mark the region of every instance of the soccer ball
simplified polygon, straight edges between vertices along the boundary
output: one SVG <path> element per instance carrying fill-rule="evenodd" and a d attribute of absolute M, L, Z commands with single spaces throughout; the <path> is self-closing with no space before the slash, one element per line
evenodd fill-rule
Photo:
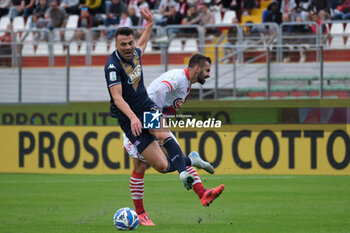
<path fill-rule="evenodd" d="M 138 216 L 136 212 L 132 209 L 128 207 L 126 207 L 118 210 L 115 214 L 113 218 L 113 222 L 115 226 L 118 230 L 133 230 L 138 226 L 139 222 Z"/>

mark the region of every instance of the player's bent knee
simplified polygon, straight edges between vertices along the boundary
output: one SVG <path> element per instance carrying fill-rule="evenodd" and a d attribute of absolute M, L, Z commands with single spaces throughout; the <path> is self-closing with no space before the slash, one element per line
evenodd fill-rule
<path fill-rule="evenodd" d="M 152 166 L 154 169 L 161 173 L 166 173 L 168 165 L 168 164 L 161 161 L 156 161 L 158 162 L 155 162 Z"/>
<path fill-rule="evenodd" d="M 166 158 L 162 152 L 157 142 L 155 141 L 154 140 L 142 153 L 143 157 L 145 158 L 154 169 L 161 173 L 165 173 L 167 171 L 168 163 L 167 159 Z"/>
<path fill-rule="evenodd" d="M 160 141 L 161 145 L 164 141 L 166 139 L 169 137 L 171 137 L 170 132 L 168 131 L 160 130 L 162 131 L 155 130 L 150 132 Z"/>

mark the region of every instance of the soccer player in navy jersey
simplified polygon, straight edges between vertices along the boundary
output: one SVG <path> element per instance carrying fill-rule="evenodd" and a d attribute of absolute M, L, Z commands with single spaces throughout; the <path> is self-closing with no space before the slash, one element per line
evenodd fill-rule
<path fill-rule="evenodd" d="M 105 77 L 107 84 L 110 97 L 110 113 L 112 117 L 116 117 L 122 129 L 130 141 L 136 146 L 138 150 L 153 168 L 159 172 L 164 173 L 171 172 L 177 170 L 186 189 L 191 189 L 194 181 L 194 177 L 186 171 L 186 166 L 191 166 L 193 162 L 187 157 L 183 156 L 183 152 L 170 133 L 169 129 L 142 129 L 143 115 L 144 111 L 160 111 L 156 104 L 149 98 L 143 80 L 143 72 L 140 58 L 145 49 L 151 33 L 153 25 L 153 16 L 147 8 L 139 10 L 141 15 L 147 22 L 147 26 L 136 44 L 133 29 L 125 27 L 118 28 L 115 33 L 115 45 L 116 49 L 109 57 L 105 66 Z M 163 146 L 167 152 L 168 156 L 166 157 L 160 148 L 157 139 Z M 200 165 L 196 167 L 202 168 Z"/>

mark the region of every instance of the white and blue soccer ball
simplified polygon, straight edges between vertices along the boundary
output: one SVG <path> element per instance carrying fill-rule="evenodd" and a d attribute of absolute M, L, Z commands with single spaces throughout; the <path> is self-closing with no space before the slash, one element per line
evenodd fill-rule
<path fill-rule="evenodd" d="M 133 230 L 137 227 L 139 223 L 139 219 L 137 213 L 132 209 L 128 207 L 126 207 L 118 210 L 115 214 L 113 218 L 113 222 L 115 226 L 118 230 Z"/>

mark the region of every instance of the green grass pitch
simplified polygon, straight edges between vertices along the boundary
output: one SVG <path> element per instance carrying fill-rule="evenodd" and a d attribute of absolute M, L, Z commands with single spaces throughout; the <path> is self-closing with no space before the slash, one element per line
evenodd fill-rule
<path fill-rule="evenodd" d="M 222 183 L 226 185 L 225 192 L 208 207 L 203 207 L 195 193 L 184 189 L 177 175 L 149 175 L 145 175 L 145 207 L 156 226 L 152 227 L 138 226 L 136 232 L 157 232 L 161 233 L 174 232 L 189 233 L 220 232 L 264 232 L 268 233 L 309 232 L 350 232 L 350 176 L 287 176 L 265 175 L 205 175 L 201 176 L 204 185 L 208 188 L 216 186 Z M 103 233 L 116 232 L 112 220 L 115 211 L 122 207 L 133 207 L 128 187 L 129 175 L 45 175 L 23 174 L 0 174 L 0 233 Z"/>

